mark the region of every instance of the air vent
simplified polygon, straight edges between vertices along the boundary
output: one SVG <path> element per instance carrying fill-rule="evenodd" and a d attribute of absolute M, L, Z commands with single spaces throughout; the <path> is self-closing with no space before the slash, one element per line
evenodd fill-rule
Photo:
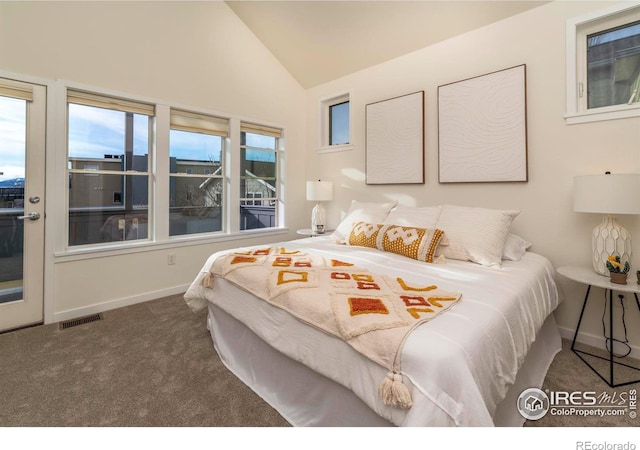
<path fill-rule="evenodd" d="M 60 330 L 62 330 L 80 325 L 97 321 L 102 320 L 103 318 L 102 314 L 95 314 L 91 315 L 66 321 L 60 322 Z"/>

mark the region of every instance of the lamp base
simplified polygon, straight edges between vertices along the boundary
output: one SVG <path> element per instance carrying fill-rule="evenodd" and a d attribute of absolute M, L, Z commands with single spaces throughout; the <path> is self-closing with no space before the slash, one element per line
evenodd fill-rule
<path fill-rule="evenodd" d="M 601 275 L 609 276 L 609 272 L 606 266 L 607 259 L 611 255 L 619 255 L 622 262 L 628 261 L 631 262 L 632 251 L 631 250 L 631 237 L 625 228 L 619 225 L 617 218 L 609 216 L 605 216 L 601 224 L 594 228 L 592 236 L 592 246 L 593 254 L 592 261 L 595 272 Z"/>
<path fill-rule="evenodd" d="M 325 225 L 326 215 L 324 207 L 319 203 L 317 203 L 312 210 L 311 225 L 312 232 L 319 234 L 323 234 L 325 231 Z"/>

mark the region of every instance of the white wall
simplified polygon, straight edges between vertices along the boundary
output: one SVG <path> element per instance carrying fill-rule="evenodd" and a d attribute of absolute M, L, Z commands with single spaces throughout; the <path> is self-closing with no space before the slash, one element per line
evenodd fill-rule
<path fill-rule="evenodd" d="M 335 199 L 328 208 L 328 226 L 336 225 L 352 199 L 367 201 L 397 200 L 402 204 L 419 206 L 447 203 L 505 209 L 520 209 L 521 213 L 514 222 L 513 230 L 531 242 L 533 251 L 547 256 L 556 267 L 564 265 L 590 265 L 591 231 L 602 219 L 599 215 L 581 214 L 572 212 L 572 185 L 574 176 L 582 174 L 640 172 L 640 118 L 574 125 L 565 125 L 565 25 L 567 19 L 609 6 L 612 2 L 562 2 L 551 3 L 488 26 L 309 90 L 307 94 L 307 137 L 308 179 L 319 178 L 335 182 Z M 527 87 L 528 167 L 529 181 L 525 183 L 438 184 L 437 86 L 526 63 Z M 365 105 L 370 103 L 421 90 L 426 92 L 425 121 L 426 184 L 422 185 L 365 186 Z M 316 154 L 317 142 L 318 100 L 351 90 L 354 150 L 345 152 Z M 584 297 L 585 287 L 558 277 L 565 299 L 555 314 L 565 335 L 570 336 L 575 329 Z M 602 342 L 601 305 L 587 311 L 585 330 Z M 640 223 L 635 217 L 625 216 L 619 221 L 637 238 L 633 269 L 640 268 Z M 640 318 L 633 302 L 629 302 L 630 310 L 628 317 L 632 344 L 640 348 Z M 597 289 L 592 298 L 594 304 L 602 305 Z"/>
<path fill-rule="evenodd" d="M 286 224 L 293 230 L 304 226 L 307 221 L 295 214 L 297 209 L 306 208 L 303 191 L 294 187 L 304 185 L 304 172 L 287 168 L 304 167 L 305 93 L 300 86 L 223 2 L 0 2 L 0 72 L 25 75 L 50 80 L 60 80 L 143 97 L 174 105 L 197 108 L 284 127 L 286 135 L 286 189 L 283 193 L 287 203 Z M 63 238 L 65 217 L 60 197 L 65 195 L 66 186 L 64 178 L 65 150 L 57 138 L 47 152 L 47 161 L 56 161 L 62 167 L 47 167 L 47 240 L 45 302 L 46 320 L 59 320 L 182 291 L 191 281 L 209 254 L 219 249 L 293 237 L 295 232 L 238 241 L 207 242 L 194 245 L 166 245 L 146 248 L 142 252 L 121 254 L 112 252 L 79 257 L 53 253 L 59 250 Z M 176 265 L 167 265 L 167 253 L 176 253 Z M 58 117 L 49 117 L 48 121 L 59 121 Z"/>

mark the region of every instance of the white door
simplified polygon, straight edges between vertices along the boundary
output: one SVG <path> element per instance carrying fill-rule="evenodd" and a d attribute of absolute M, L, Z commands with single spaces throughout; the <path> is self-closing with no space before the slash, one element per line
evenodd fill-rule
<path fill-rule="evenodd" d="M 44 214 L 46 87 L 0 78 L 0 332 L 43 322 L 44 242 Z"/>

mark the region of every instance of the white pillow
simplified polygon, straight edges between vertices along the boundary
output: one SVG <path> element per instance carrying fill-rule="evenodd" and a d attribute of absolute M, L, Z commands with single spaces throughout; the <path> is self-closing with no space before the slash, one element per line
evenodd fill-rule
<path fill-rule="evenodd" d="M 337 227 L 332 235 L 335 242 L 344 245 L 347 241 L 353 227 L 355 223 L 362 222 L 376 224 L 382 224 L 391 210 L 397 202 L 380 203 L 370 202 L 362 202 L 353 200 L 349 208 L 345 217 Z"/>
<path fill-rule="evenodd" d="M 407 226 L 431 229 L 436 228 L 437 221 L 441 213 L 442 207 L 440 206 L 418 207 L 410 207 L 402 205 L 398 205 L 390 211 L 383 224 L 390 224 L 402 226 Z"/>
<path fill-rule="evenodd" d="M 530 243 L 519 236 L 511 233 L 507 237 L 503 252 L 503 259 L 508 260 L 515 261 L 519 261 L 526 252 L 531 245 Z"/>
<path fill-rule="evenodd" d="M 448 205 L 443 205 L 441 214 L 437 221 L 436 228 L 443 230 L 448 238 L 449 245 L 440 247 L 438 253 L 448 259 L 467 260 L 487 266 L 501 266 L 502 257 L 505 244 L 513 220 L 520 212 L 513 210 L 498 210 L 494 209 Z"/>

